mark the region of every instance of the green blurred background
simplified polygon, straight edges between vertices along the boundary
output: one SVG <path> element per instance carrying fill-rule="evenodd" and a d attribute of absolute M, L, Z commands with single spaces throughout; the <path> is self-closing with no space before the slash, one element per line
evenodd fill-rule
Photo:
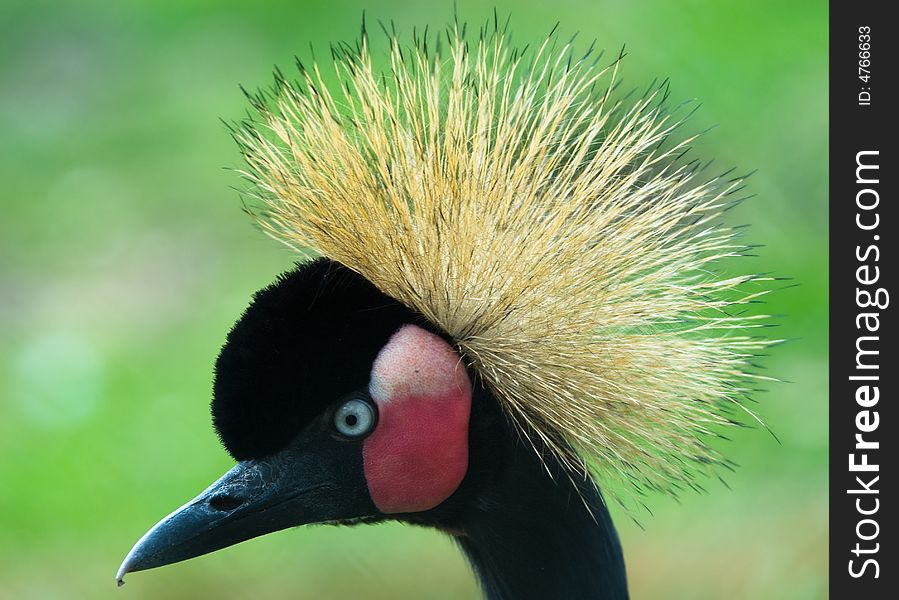
<path fill-rule="evenodd" d="M 133 576 L 117 591 L 112 576 L 131 544 L 156 520 L 193 495 L 231 465 L 208 421 L 211 367 L 224 335 L 253 292 L 291 264 L 293 256 L 257 231 L 240 211 L 236 175 L 224 168 L 238 166 L 238 154 L 219 118 L 239 119 L 246 107 L 237 85 L 268 85 L 273 64 L 290 67 L 295 53 L 307 56 L 310 43 L 325 56 L 328 42 L 355 38 L 363 9 L 370 19 L 394 20 L 403 33 L 423 24 L 441 27 L 453 18 L 451 2 L 200 2 L 178 1 L 46 3 L 4 1 L 0 10 L 0 474 L 0 598 L 298 597 L 303 598 L 474 598 L 476 584 L 452 543 L 434 532 L 393 525 L 352 528 L 316 527 L 277 533 L 189 562 Z M 743 467 L 704 496 L 650 499 L 654 515 L 641 517 L 642 529 L 618 513 L 634 598 L 820 598 L 826 596 L 826 368 L 827 356 L 826 205 L 827 173 L 826 2 L 559 1 L 496 2 L 500 15 L 510 13 L 516 41 L 540 40 L 557 20 L 565 36 L 578 30 L 585 45 L 594 37 L 612 53 L 627 44 L 623 74 L 628 84 L 643 86 L 656 76 L 671 77 L 673 98 L 698 98 L 704 106 L 691 122 L 695 129 L 719 125 L 699 143 L 698 155 L 758 173 L 751 178 L 752 199 L 732 213 L 733 223 L 752 223 L 749 240 L 766 245 L 747 268 L 791 276 L 800 284 L 772 296 L 767 309 L 782 316 L 777 335 L 793 339 L 766 362 L 770 372 L 788 381 L 758 396 L 758 409 L 782 443 L 760 430 L 740 432 L 724 450 Z M 488 4 L 458 0 L 460 17 L 479 23 L 493 14 Z"/>

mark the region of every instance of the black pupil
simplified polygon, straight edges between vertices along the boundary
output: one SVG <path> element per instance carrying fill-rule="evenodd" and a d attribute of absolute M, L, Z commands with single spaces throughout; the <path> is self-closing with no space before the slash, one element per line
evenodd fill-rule
<path fill-rule="evenodd" d="M 352 427 L 356 425 L 358 421 L 358 417 L 356 415 L 350 414 L 345 416 L 345 422 L 348 426 Z"/>

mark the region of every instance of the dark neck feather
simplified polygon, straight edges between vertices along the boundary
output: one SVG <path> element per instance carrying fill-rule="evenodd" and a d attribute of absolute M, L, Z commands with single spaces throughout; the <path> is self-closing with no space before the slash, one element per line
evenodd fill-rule
<path fill-rule="evenodd" d="M 508 425 L 509 442 L 503 450 L 495 447 L 491 451 L 504 455 L 499 461 L 503 464 L 481 488 L 458 522 L 461 535 L 456 538 L 478 577 L 488 600 L 583 599 L 621 600 L 628 598 L 624 561 L 618 536 L 600 492 L 591 481 L 574 481 L 550 452 L 544 452 L 545 466 L 532 448 Z"/>

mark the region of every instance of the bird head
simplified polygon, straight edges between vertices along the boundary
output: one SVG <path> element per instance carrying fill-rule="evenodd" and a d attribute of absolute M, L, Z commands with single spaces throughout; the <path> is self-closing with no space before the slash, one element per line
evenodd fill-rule
<path fill-rule="evenodd" d="M 118 574 L 175 562 L 276 530 L 307 523 L 372 521 L 395 518 L 454 530 L 453 514 L 473 504 L 495 506 L 478 495 L 493 474 L 521 480 L 555 477 L 555 464 L 584 481 L 602 478 L 675 495 L 731 464 L 709 441 L 721 428 L 740 424 L 741 414 L 757 420 L 744 402 L 762 377 L 754 372 L 755 358 L 775 342 L 755 334 L 765 318 L 746 309 L 768 293 L 771 277 L 756 273 L 736 275 L 719 264 L 751 252 L 722 215 L 740 199 L 743 177 L 705 175 L 703 162 L 686 158 L 693 136 L 677 137 L 684 120 L 667 109 L 668 85 L 650 86 L 642 96 L 616 95 L 619 59 L 606 66 L 551 37 L 528 50 L 510 47 L 506 30 L 496 22 L 469 41 L 463 24 L 452 27 L 443 46 L 418 35 L 410 49 L 390 34 L 386 68 L 373 57 L 365 29 L 358 43 L 333 47 L 331 80 L 318 65 L 299 68 L 298 80 L 290 81 L 278 70 L 272 90 L 248 95 L 254 111 L 231 129 L 245 161 L 249 211 L 265 231 L 290 247 L 319 257 L 261 291 L 231 332 L 217 362 L 212 409 L 215 427 L 238 465 L 205 491 L 150 530 L 129 553 Z M 501 451 L 517 438 L 536 451 L 515 461 Z M 540 463 L 523 477 L 508 474 L 528 460 Z M 569 490 L 574 497 L 590 486 Z"/>
<path fill-rule="evenodd" d="M 402 518 L 441 526 L 448 502 L 467 476 L 470 456 L 469 433 L 473 388 L 472 377 L 449 337 L 419 315 L 385 295 L 360 276 L 333 261 L 322 259 L 298 267 L 258 293 L 228 336 L 216 363 L 212 416 L 219 438 L 238 464 L 191 501 L 158 523 L 136 544 L 123 563 L 117 576 L 180 561 L 284 528 L 313 523 L 344 523 Z M 504 436 L 501 427 L 489 435 L 494 441 Z"/>

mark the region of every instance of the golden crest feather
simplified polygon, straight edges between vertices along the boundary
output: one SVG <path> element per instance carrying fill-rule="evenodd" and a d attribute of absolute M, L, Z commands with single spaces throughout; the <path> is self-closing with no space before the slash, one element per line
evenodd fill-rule
<path fill-rule="evenodd" d="M 706 442 L 721 425 L 733 424 L 744 409 L 741 402 L 758 377 L 748 368 L 755 354 L 773 342 L 749 335 L 763 317 L 741 315 L 742 307 L 767 293 L 765 276 L 719 276 L 713 269 L 723 260 L 745 254 L 747 249 L 718 218 L 742 187 L 741 178 L 703 178 L 699 164 L 682 159 L 692 138 L 672 139 L 680 122 L 665 110 L 663 85 L 634 100 L 612 98 L 619 59 L 602 68 L 591 58 L 571 59 L 571 46 L 548 41 L 530 52 L 513 50 L 499 27 L 469 43 L 459 26 L 449 30 L 443 50 L 422 38 L 406 49 L 391 35 L 385 68 L 377 69 L 365 34 L 355 48 L 335 48 L 331 80 L 314 64 L 290 84 L 279 73 L 273 94 L 252 97 L 257 114 L 233 130 L 248 165 L 243 172 L 259 202 L 254 213 L 266 231 L 298 250 L 328 256 L 359 273 L 390 296 L 417 311 L 453 337 L 465 361 L 483 378 L 516 422 L 529 424 L 572 468 L 590 468 L 602 478 L 619 476 L 636 486 L 675 492 L 725 459 Z"/>

